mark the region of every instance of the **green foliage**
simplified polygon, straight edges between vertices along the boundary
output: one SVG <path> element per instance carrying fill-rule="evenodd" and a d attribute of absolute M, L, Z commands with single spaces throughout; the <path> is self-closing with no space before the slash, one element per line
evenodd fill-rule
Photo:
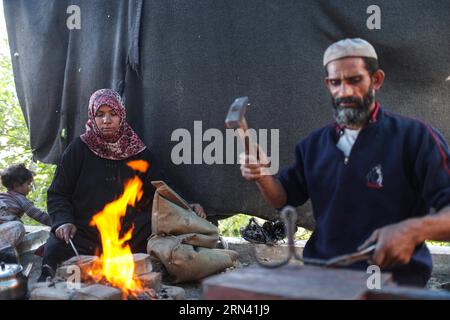
<path fill-rule="evenodd" d="M 249 222 L 251 216 L 243 214 L 239 214 L 223 220 L 219 220 L 219 230 L 221 235 L 228 237 L 240 237 L 240 235 L 239 231 L 241 227 L 246 227 Z"/>
<path fill-rule="evenodd" d="M 446 242 L 434 241 L 426 241 L 427 246 L 428 245 L 437 246 L 450 246 L 450 242 Z"/>
<path fill-rule="evenodd" d="M 33 161 L 28 129 L 16 95 L 10 56 L 0 53 L 0 115 L 0 169 L 3 169 L 12 164 L 19 163 L 24 163 L 29 169 L 35 173 L 34 180 L 34 190 L 28 195 L 28 199 L 34 202 L 37 207 L 46 211 L 46 191 L 54 175 L 55 166 Z M 25 216 L 23 220 L 25 224 L 40 224 Z M 4 192 L 5 188 L 1 186 L 0 191 Z"/>
<path fill-rule="evenodd" d="M 298 227 L 297 231 L 295 235 L 295 239 L 298 240 L 308 240 L 310 237 L 312 233 L 312 231 L 299 227 Z"/>

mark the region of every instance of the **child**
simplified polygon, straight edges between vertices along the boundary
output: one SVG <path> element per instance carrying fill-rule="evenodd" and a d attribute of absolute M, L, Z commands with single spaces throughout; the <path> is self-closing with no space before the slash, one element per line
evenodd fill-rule
<path fill-rule="evenodd" d="M 25 229 L 21 220 L 20 220 L 24 213 L 35 220 L 50 227 L 51 223 L 50 217 L 47 213 L 42 211 L 35 207 L 31 201 L 25 198 L 30 191 L 33 178 L 33 173 L 26 168 L 23 164 L 10 165 L 9 167 L 0 173 L 3 186 L 7 188 L 7 193 L 0 193 L 0 247 L 10 245 L 15 246 L 20 242 L 25 234 Z"/>

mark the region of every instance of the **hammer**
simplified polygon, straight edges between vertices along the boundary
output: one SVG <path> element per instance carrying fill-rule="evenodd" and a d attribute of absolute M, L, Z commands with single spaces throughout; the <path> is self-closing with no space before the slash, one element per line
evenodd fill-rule
<path fill-rule="evenodd" d="M 225 120 L 225 124 L 227 128 L 232 129 L 237 129 L 240 136 L 244 143 L 245 153 L 247 155 L 253 155 L 257 160 L 257 154 L 255 145 L 252 143 L 250 138 L 248 134 L 246 134 L 248 127 L 247 122 L 245 118 L 245 114 L 248 106 L 250 106 L 248 99 L 248 97 L 240 97 L 235 99 L 235 100 L 230 107 L 227 116 Z"/>

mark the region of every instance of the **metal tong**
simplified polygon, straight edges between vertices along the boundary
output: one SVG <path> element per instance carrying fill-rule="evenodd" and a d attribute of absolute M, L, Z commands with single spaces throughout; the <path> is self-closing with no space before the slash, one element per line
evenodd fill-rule
<path fill-rule="evenodd" d="M 81 257 L 78 252 L 72 240 L 69 237 L 69 241 L 68 239 L 70 245 L 72 248 L 72 249 L 74 252 L 79 262 L 81 261 Z"/>
<path fill-rule="evenodd" d="M 325 267 L 329 268 L 342 267 L 347 266 L 356 262 L 369 260 L 376 249 L 376 243 L 360 251 L 354 253 L 342 255 L 328 260 L 321 259 L 307 258 L 301 256 L 297 254 L 295 246 L 294 236 L 296 229 L 297 213 L 294 207 L 290 206 L 286 206 L 281 212 L 281 218 L 285 225 L 288 242 L 288 255 L 284 261 L 272 263 L 268 262 L 264 262 L 259 258 L 254 246 L 253 249 L 253 255 L 257 264 L 265 268 L 277 268 L 282 266 L 288 264 L 291 259 L 294 259 L 302 262 L 305 264 Z"/>
<path fill-rule="evenodd" d="M 325 266 L 328 267 L 342 267 L 350 265 L 356 262 L 365 261 L 369 260 L 372 256 L 376 248 L 376 244 L 374 244 L 362 250 L 354 253 L 342 255 L 331 259 L 327 260 Z"/>

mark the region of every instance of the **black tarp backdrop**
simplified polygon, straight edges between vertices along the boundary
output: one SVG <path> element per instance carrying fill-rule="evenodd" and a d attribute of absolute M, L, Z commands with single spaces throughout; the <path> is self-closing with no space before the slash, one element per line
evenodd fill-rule
<path fill-rule="evenodd" d="M 310 131 L 331 122 L 330 97 L 323 84 L 322 55 L 327 46 L 336 40 L 346 37 L 363 37 L 376 47 L 387 78 L 379 97 L 386 109 L 422 119 L 432 124 L 450 140 L 450 82 L 445 80 L 450 74 L 450 1 L 388 0 L 328 0 L 221 0 L 207 1 L 165 0 L 143 1 L 105 0 L 51 1 L 3 0 L 18 96 L 29 127 L 35 158 L 47 162 L 55 162 L 71 139 L 83 132 L 88 100 L 91 93 L 99 88 L 110 87 L 122 92 L 127 106 L 128 120 L 153 152 L 159 156 L 170 176 L 188 197 L 202 203 L 210 214 L 227 215 L 242 212 L 269 218 L 274 212 L 265 205 L 254 184 L 242 180 L 238 165 L 173 165 L 171 159 L 171 149 L 178 143 L 171 141 L 171 133 L 178 128 L 185 128 L 193 133 L 194 120 L 202 121 L 203 129 L 218 128 L 224 131 L 224 119 L 230 104 L 237 96 L 248 95 L 253 105 L 246 118 L 253 128 L 280 129 L 280 162 L 282 167 L 291 163 L 296 142 Z M 78 5 L 81 10 L 81 30 L 69 30 L 66 26 L 68 5 Z M 381 30 L 369 30 L 366 25 L 368 7 L 373 4 L 381 7 Z"/>

